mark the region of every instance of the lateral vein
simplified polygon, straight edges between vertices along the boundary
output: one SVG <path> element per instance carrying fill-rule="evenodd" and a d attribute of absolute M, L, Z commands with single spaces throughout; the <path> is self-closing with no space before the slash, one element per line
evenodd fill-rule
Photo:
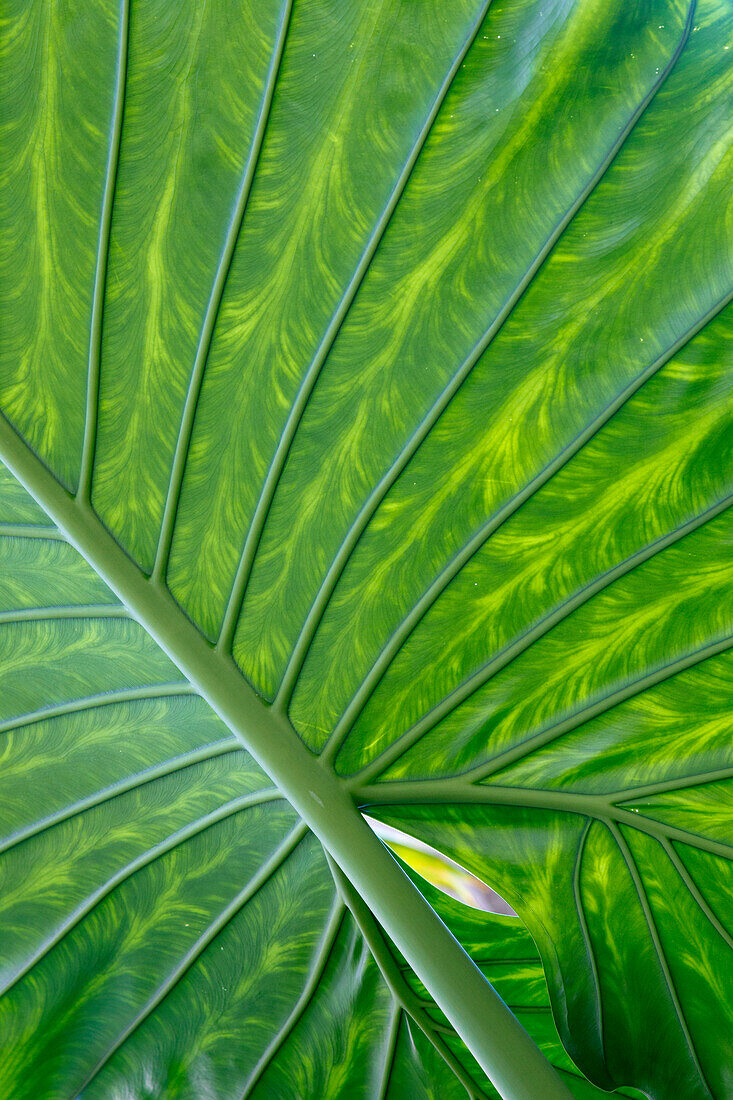
<path fill-rule="evenodd" d="M 492 323 L 476 344 L 405 444 L 401 452 L 374 488 L 354 520 L 332 562 L 310 609 L 294 647 L 276 697 L 277 704 L 287 709 L 308 652 L 336 586 L 360 538 L 382 501 L 463 385 L 478 361 L 507 321 L 564 233 L 603 178 L 642 116 L 675 66 L 690 33 L 695 5 L 693 1 L 682 38 L 669 62 L 637 108 L 597 169 L 545 242 L 525 274 Z"/>
<path fill-rule="evenodd" d="M 411 748 L 510 663 L 590 600 L 611 585 L 658 554 L 700 528 L 733 505 L 733 496 L 727 496 L 697 516 L 639 550 L 579 589 L 470 676 L 393 743 L 360 773 L 362 782 L 371 780 L 391 766 Z"/>
<path fill-rule="evenodd" d="M 177 511 L 197 406 L 219 312 L 237 243 L 239 239 L 270 115 L 273 97 L 283 55 L 292 12 L 293 0 L 284 1 L 275 44 L 269 67 L 254 136 L 237 195 L 234 209 L 210 294 L 198 342 L 179 429 L 151 580 L 155 583 L 164 583 L 170 555 Z"/>
<path fill-rule="evenodd" d="M 118 55 L 116 69 L 113 113 L 100 223 L 93 294 L 87 373 L 87 387 L 83 443 L 77 497 L 90 502 L 98 422 L 98 405 L 101 364 L 103 319 L 105 301 L 112 218 L 119 167 L 121 139 L 125 105 L 129 41 L 130 0 L 120 0 Z"/>
<path fill-rule="evenodd" d="M 181 828 L 124 866 L 75 908 L 54 930 L 39 947 L 6 982 L 0 990 L 0 997 L 4 995 L 34 967 L 108 895 L 138 872 L 182 844 L 222 821 L 244 810 L 284 798 L 277 789 L 273 788 L 239 797 Z"/>
<path fill-rule="evenodd" d="M 490 519 L 486 521 L 442 570 L 407 614 L 388 640 L 369 670 L 335 727 L 322 753 L 324 760 L 330 762 L 334 759 L 377 686 L 407 640 L 449 584 L 491 536 L 530 499 L 604 427 L 626 402 L 733 299 L 733 290 L 630 383 L 543 470 Z"/>
<path fill-rule="evenodd" d="M 304 376 L 288 416 L 262 488 L 245 541 L 223 621 L 217 645 L 224 652 L 230 653 L 239 616 L 263 530 L 294 438 L 320 373 L 381 241 L 455 76 L 479 31 L 492 0 L 482 0 L 481 8 L 468 36 L 455 58 L 434 100 L 430 110 L 391 193 L 388 201 L 372 231 L 357 266 Z"/>
<path fill-rule="evenodd" d="M 240 1100 L 247 1100 L 277 1053 L 303 1016 L 316 993 L 326 968 L 343 921 L 345 906 L 337 895 L 304 987 L 292 1010 L 279 1028 L 248 1078 Z"/>
<path fill-rule="evenodd" d="M 113 1056 L 139 1026 L 160 1004 L 215 938 L 265 884 L 286 860 L 308 831 L 305 823 L 300 823 L 291 832 L 249 882 L 221 912 L 196 941 L 183 958 L 149 999 L 136 1013 L 132 1020 L 117 1038 L 84 1081 L 80 1091 L 87 1088 Z"/>
<path fill-rule="evenodd" d="M 657 927 L 640 873 L 633 855 L 620 830 L 616 825 L 609 823 L 608 827 L 626 864 L 634 885 L 672 1004 L 695 1067 L 701 1081 L 712 1100 L 713 1095 L 699 1060 L 672 977 L 666 957 L 661 944 Z"/>
<path fill-rule="evenodd" d="M 161 778 L 195 765 L 230 753 L 243 751 L 240 743 L 234 736 L 220 740 L 204 748 L 186 753 L 128 777 L 76 801 L 14 833 L 0 841 L 0 854 L 33 837 L 95 807 Z"/>
<path fill-rule="evenodd" d="M 470 1095 L 484 1100 L 488 1099 L 438 1034 L 443 1028 L 427 1014 L 418 997 L 410 988 L 400 968 L 390 944 L 368 907 L 332 858 L 327 853 L 327 859 L 337 887 L 365 941 L 384 980 L 394 997 L 413 1020 Z"/>
<path fill-rule="evenodd" d="M 6 733 L 18 728 L 65 715 L 87 711 L 95 708 L 140 700 L 148 700 L 197 694 L 189 682 L 183 682 L 163 683 L 136 688 L 121 689 L 97 694 L 55 705 L 45 707 L 0 722 L 0 734 Z"/>

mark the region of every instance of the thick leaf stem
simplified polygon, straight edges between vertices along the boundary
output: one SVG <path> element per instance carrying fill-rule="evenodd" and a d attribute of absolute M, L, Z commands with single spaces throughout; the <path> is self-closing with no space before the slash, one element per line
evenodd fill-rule
<path fill-rule="evenodd" d="M 487 1100 L 485 1092 L 480 1090 L 439 1035 L 441 1026 L 428 1015 L 418 997 L 409 987 L 380 928 L 363 900 L 337 866 L 329 858 L 329 864 L 338 889 L 350 911 L 355 922 L 362 934 L 389 989 L 402 1008 L 413 1020 L 467 1091 L 472 1100 Z"/>
<path fill-rule="evenodd" d="M 115 542 L 88 505 L 68 494 L 4 418 L 0 418 L 0 458 L 137 618 L 266 771 L 343 870 L 505 1100 L 572 1100 L 568 1089 L 518 1021 L 366 823 L 343 784 L 313 756 L 281 715 L 266 706 L 248 685 L 233 661 L 214 651 L 161 585 L 151 583 Z"/>

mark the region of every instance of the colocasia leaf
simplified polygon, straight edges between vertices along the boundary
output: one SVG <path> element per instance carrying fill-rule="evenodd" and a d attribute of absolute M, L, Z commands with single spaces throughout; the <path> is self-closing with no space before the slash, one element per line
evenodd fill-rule
<path fill-rule="evenodd" d="M 8 0 L 0 39 L 0 458 L 9 469 L 0 485 L 1 1017 L 0 1080 L 9 1099 L 441 1098 L 464 1095 L 553 1100 L 629 1085 L 655 1100 L 727 1100 L 733 1093 L 733 767 L 731 760 L 733 561 L 731 125 L 733 12 L 727 0 L 181 0 Z M 433 846 L 499 892 L 522 921 L 459 908 L 401 869 L 361 813 Z M 550 1025 L 536 950 L 544 966 L 555 1023 Z M 543 1054 L 499 997 L 503 990 Z"/>

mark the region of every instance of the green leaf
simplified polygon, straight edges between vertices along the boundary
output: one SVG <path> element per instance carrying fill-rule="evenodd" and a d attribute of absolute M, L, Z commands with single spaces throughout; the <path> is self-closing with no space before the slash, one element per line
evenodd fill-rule
<path fill-rule="evenodd" d="M 556 1028 L 552 1018 L 547 988 L 536 947 L 524 926 L 518 921 L 503 915 L 479 914 L 429 886 L 423 886 L 426 896 L 446 923 L 510 1006 L 544 1052 L 563 1072 L 574 1096 L 581 1100 L 600 1100 L 609 1094 L 602 1092 L 578 1075 L 576 1068 L 567 1057 L 562 1055 Z M 616 1095 L 631 1096 L 639 1095 L 634 1089 L 623 1089 Z M 411 984 L 424 995 L 416 979 L 408 974 Z"/>
<path fill-rule="evenodd" d="M 307 824 L 335 862 L 344 893 L 371 913 L 504 1096 L 525 1100 L 567 1094 L 462 950 L 361 819 L 362 809 L 432 845 L 497 889 L 523 918 L 542 955 L 559 1033 L 575 1063 L 601 1088 L 631 1083 L 654 1099 L 727 1097 L 732 1090 L 730 764 L 731 557 L 730 344 L 731 8 L 724 0 L 516 0 L 415 0 L 409 5 L 343 0 L 185 2 L 96 0 L 90 10 L 38 2 L 9 4 L 2 47 L 0 216 L 3 226 L 0 456 L 93 568 L 83 661 L 70 624 L 25 626 L 4 657 L 13 717 L 107 691 L 110 666 L 127 692 L 186 678 L 249 752 L 234 799 L 272 782 L 286 800 L 241 812 Z M 28 565 L 29 585 L 58 585 L 49 607 L 75 603 L 51 560 Z M 87 1047 L 74 1015 L 88 1010 L 58 982 L 69 1041 Z M 394 1087 L 442 1089 L 426 1055 Z M 263 825 L 252 832 L 252 875 L 279 844 Z M 103 611 L 106 582 L 147 632 Z M 229 1087 L 191 1078 L 180 1087 L 224 1095 Z M 45 1005 L 31 978 L 26 1020 Z M 47 555 L 43 519 L 23 517 Z M 160 812 L 173 836 L 178 795 Z M 189 795 L 207 814 L 205 781 Z M 11 925 L 22 939 L 34 925 L 26 916 Z M 92 865 L 105 858 L 89 836 Z M 186 1076 L 172 1054 L 166 1072 Z"/>
<path fill-rule="evenodd" d="M 252 759 L 76 552 L 50 527 L 15 480 L 0 466 L 0 558 L 2 562 L 0 844 L 3 944 L 0 997 L 2 1095 L 17 1097 L 225 1096 L 278 1097 L 494 1097 L 498 1095 L 360 900 L 345 893 L 361 924 L 347 910 L 318 843 Z M 530 937 L 517 920 L 472 924 L 461 907 L 439 897 L 434 906 L 494 981 L 574 1090 L 588 1089 L 565 1054 L 552 1025 L 540 960 Z"/>

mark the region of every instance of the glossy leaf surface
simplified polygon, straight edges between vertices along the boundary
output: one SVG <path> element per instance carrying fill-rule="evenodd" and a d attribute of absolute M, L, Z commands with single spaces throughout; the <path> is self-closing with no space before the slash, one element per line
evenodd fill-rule
<path fill-rule="evenodd" d="M 168 651 L 183 669 L 195 625 L 202 681 L 240 669 L 236 688 L 257 720 L 235 731 L 256 756 L 317 752 L 332 791 L 450 855 L 496 888 L 520 914 L 541 949 L 560 1035 L 579 1066 L 602 1087 L 633 1083 L 654 1099 L 727 1097 L 733 1088 L 731 889 L 731 454 L 731 9 L 726 0 L 418 2 L 404 5 L 318 0 L 178 5 L 96 1 L 89 13 L 72 5 L 10 4 L 2 51 L 3 239 L 0 457 L 7 460 L 100 574 L 125 551 L 139 618 Z M 44 626 L 5 658 L 22 713 L 56 704 L 56 684 L 74 698 L 106 691 L 105 646 L 124 650 L 114 673 L 142 687 L 176 679 L 169 660 L 123 618 L 97 618 L 106 633 L 77 673 L 65 668 L 69 638 L 49 646 Z M 281 841 L 290 810 L 278 802 L 244 810 L 267 820 L 253 832 L 253 868 Z M 226 797 L 243 798 L 266 782 L 248 758 L 240 781 L 225 773 Z M 296 777 L 284 793 L 300 808 L 314 792 Z M 208 778 L 189 795 L 206 815 Z M 388 917 L 389 899 L 361 899 Z M 340 809 L 324 827 L 338 841 Z M 185 698 L 158 708 L 201 706 Z"/>
<path fill-rule="evenodd" d="M 0 922 L 3 926 L 0 1087 L 7 1097 L 255 1097 L 496 1097 L 477 1065 L 363 905 L 354 920 L 338 890 L 320 845 L 251 758 L 155 645 L 4 469 L 0 481 L 2 766 L 0 782 Z M 469 918 L 462 907 L 433 892 L 433 902 L 580 1097 L 598 1095 L 565 1056 L 551 1020 L 542 968 L 532 940 L 516 919 Z"/>

